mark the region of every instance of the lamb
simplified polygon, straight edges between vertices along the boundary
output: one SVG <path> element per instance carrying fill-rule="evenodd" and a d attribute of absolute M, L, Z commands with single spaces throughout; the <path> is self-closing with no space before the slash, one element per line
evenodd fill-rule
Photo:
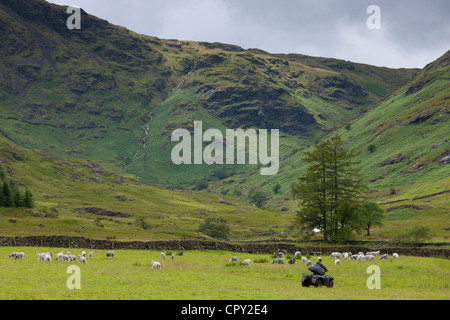
<path fill-rule="evenodd" d="M 89 252 L 88 256 L 90 257 L 88 258 L 92 260 L 94 256 L 94 252 Z"/>
<path fill-rule="evenodd" d="M 244 260 L 241 264 L 242 265 L 251 265 L 251 260 L 249 259 Z"/>
<path fill-rule="evenodd" d="M 239 258 L 237 257 L 234 257 L 230 258 L 229 262 L 238 262 Z"/>
<path fill-rule="evenodd" d="M 152 261 L 151 264 L 152 264 L 152 268 L 154 269 L 161 270 L 162 268 L 161 264 L 158 262 Z"/>
<path fill-rule="evenodd" d="M 388 254 L 383 254 L 385 255 L 380 256 L 380 260 L 388 259 Z"/>
<path fill-rule="evenodd" d="M 165 253 L 161 253 L 161 260 L 165 260 Z"/>
<path fill-rule="evenodd" d="M 338 259 L 335 260 L 335 265 L 341 265 L 341 261 Z"/>
<path fill-rule="evenodd" d="M 110 259 L 114 259 L 115 257 L 115 253 L 112 251 L 108 251 L 106 254 L 106 258 L 109 260 Z"/>
<path fill-rule="evenodd" d="M 87 264 L 87 261 L 85 256 L 80 255 L 78 256 L 80 263 L 81 264 Z"/>
<path fill-rule="evenodd" d="M 399 258 L 399 254 L 397 253 L 393 253 L 393 257 L 394 259 L 398 259 Z"/>

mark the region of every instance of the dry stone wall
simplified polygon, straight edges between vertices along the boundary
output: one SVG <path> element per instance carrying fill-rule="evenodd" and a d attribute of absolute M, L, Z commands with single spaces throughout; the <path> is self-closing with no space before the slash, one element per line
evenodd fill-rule
<path fill-rule="evenodd" d="M 442 257 L 449 258 L 450 254 L 450 249 L 434 248 L 385 247 L 375 248 L 370 248 L 362 246 L 349 245 L 345 246 L 300 246 L 293 243 L 280 243 L 275 241 L 253 242 L 244 242 L 240 243 L 203 240 L 181 240 L 159 241 L 122 241 L 93 239 L 82 237 L 58 236 L 36 236 L 10 237 L 0 236 L 0 246 L 42 247 L 59 248 L 76 248 L 106 250 L 122 250 L 126 249 L 147 250 L 222 250 L 234 252 L 268 254 L 283 250 L 288 254 L 292 255 L 299 250 L 304 255 L 317 255 L 317 253 L 326 256 L 333 252 L 350 252 L 354 253 L 380 250 L 383 254 L 386 253 L 391 255 L 395 252 L 400 255 L 426 257 Z"/>

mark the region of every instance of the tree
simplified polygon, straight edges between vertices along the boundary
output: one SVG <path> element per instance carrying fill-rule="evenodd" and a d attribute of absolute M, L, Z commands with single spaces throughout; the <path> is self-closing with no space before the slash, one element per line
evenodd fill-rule
<path fill-rule="evenodd" d="M 381 226 L 383 225 L 382 221 L 384 217 L 384 211 L 378 205 L 378 204 L 370 202 L 366 202 L 361 213 L 361 222 L 363 227 L 367 232 L 367 236 L 370 236 L 370 230 L 372 227 Z"/>
<path fill-rule="evenodd" d="M 345 147 L 340 135 L 336 135 L 332 138 L 318 143 L 313 151 L 307 152 L 304 161 L 310 165 L 305 175 L 300 177 L 292 187 L 292 193 L 296 199 L 300 199 L 299 205 L 300 209 L 297 213 L 296 222 L 305 231 L 310 231 L 316 228 L 323 232 L 324 241 L 342 241 L 349 237 L 352 231 L 360 228 L 358 212 L 362 204 L 362 195 L 365 188 L 358 170 L 354 167 L 360 163 L 355 160 L 358 153 Z"/>
<path fill-rule="evenodd" d="M 250 202 L 254 204 L 259 208 L 260 208 L 266 203 L 267 199 L 267 193 L 260 189 L 255 189 L 250 193 L 249 198 Z"/>
<path fill-rule="evenodd" d="M 278 194 L 281 188 L 280 184 L 278 182 L 275 186 L 274 184 L 273 190 L 274 194 Z"/>
<path fill-rule="evenodd" d="M 199 227 L 198 231 L 216 239 L 227 240 L 229 236 L 230 232 L 230 228 L 226 219 L 222 217 L 206 217 L 203 222 Z"/>
<path fill-rule="evenodd" d="M 14 200 L 14 196 L 10 186 L 9 181 L 5 180 L 3 182 L 2 194 L 3 192 L 3 203 L 4 207 L 14 207 L 15 205 Z"/>
<path fill-rule="evenodd" d="M 23 206 L 27 208 L 34 208 L 34 200 L 31 192 L 27 187 L 26 189 L 23 200 Z"/>

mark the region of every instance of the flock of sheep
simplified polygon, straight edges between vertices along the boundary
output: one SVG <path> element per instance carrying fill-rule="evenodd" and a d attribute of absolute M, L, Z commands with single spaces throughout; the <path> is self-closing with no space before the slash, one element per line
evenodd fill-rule
<path fill-rule="evenodd" d="M 362 251 L 357 254 L 353 254 L 350 252 L 338 253 L 340 252 L 333 252 L 330 256 L 330 258 L 335 258 L 335 265 L 340 265 L 341 263 L 341 259 L 352 261 L 352 260 L 365 262 L 366 261 L 375 261 L 375 258 L 379 256 L 379 260 L 384 260 L 389 258 L 389 255 L 387 254 L 380 255 L 380 251 L 376 251 L 372 252 L 367 252 L 365 255 Z M 395 259 L 399 259 L 399 253 L 395 253 L 391 256 Z"/>
<path fill-rule="evenodd" d="M 350 252 L 338 253 L 340 252 L 333 252 L 330 256 L 330 258 L 335 258 L 335 265 L 341 265 L 341 259 L 347 260 L 366 261 L 375 261 L 375 257 L 379 257 L 380 260 L 388 259 L 389 255 L 387 254 L 380 255 L 380 251 L 376 251 L 374 252 L 367 252 L 365 255 L 362 251 L 357 254 L 353 254 Z M 288 262 L 290 265 L 294 265 L 297 261 L 298 258 L 306 267 L 310 267 L 312 265 L 312 261 L 302 255 L 301 251 L 297 251 L 294 258 L 290 258 Z M 272 262 L 272 264 L 285 264 L 284 256 L 286 251 L 279 251 L 274 253 L 275 258 Z M 245 265 L 250 265 L 252 260 L 247 259 L 240 264 Z M 236 257 L 232 257 L 228 262 L 238 262 L 240 258 Z M 395 259 L 399 258 L 399 254 L 395 253 L 391 256 Z M 312 255 L 322 255 L 319 253 L 315 253 Z"/>
<path fill-rule="evenodd" d="M 354 254 L 350 252 L 339 253 L 341 252 L 333 252 L 330 256 L 330 258 L 335 258 L 335 265 L 340 265 L 341 261 L 340 259 L 352 261 L 353 260 L 365 262 L 366 261 L 374 261 L 377 256 L 381 260 L 388 259 L 388 254 L 380 255 L 380 251 L 371 252 Z M 62 261 L 68 263 L 76 263 L 77 257 L 69 252 L 65 253 L 62 251 L 57 254 L 55 260 L 58 261 Z M 300 258 L 300 261 L 308 267 L 312 265 L 312 261 L 307 258 L 302 256 L 301 252 L 297 251 L 294 258 L 289 259 L 288 263 L 292 265 L 296 264 L 297 258 Z M 36 257 L 39 262 L 44 262 L 48 263 L 52 262 L 53 255 L 49 252 L 44 253 L 37 253 Z M 285 264 L 284 256 L 285 251 L 278 251 L 273 254 L 277 257 L 272 262 L 272 264 Z M 26 254 L 22 252 L 14 252 L 9 255 L 9 259 L 13 258 L 16 260 L 24 260 Z M 87 264 L 86 252 L 82 251 L 80 255 L 78 255 L 78 261 L 82 264 Z M 162 266 L 160 262 L 151 261 L 152 269 L 161 270 Z M 113 251 L 109 251 L 105 254 L 107 260 L 115 258 L 115 254 Z M 242 261 L 241 265 L 251 265 L 251 259 L 247 259 Z M 229 262 L 238 262 L 239 258 L 235 256 L 229 259 Z M 94 252 L 89 252 L 88 257 L 91 261 L 94 257 Z M 399 254 L 395 253 L 391 256 L 395 259 L 399 258 Z M 161 260 L 165 260 L 166 256 L 165 253 L 161 253 Z M 171 254 L 171 260 L 175 260 L 175 255 Z"/>

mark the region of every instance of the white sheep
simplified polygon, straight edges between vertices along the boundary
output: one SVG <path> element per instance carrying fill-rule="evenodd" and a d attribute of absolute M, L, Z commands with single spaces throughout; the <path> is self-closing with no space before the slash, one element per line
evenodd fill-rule
<path fill-rule="evenodd" d="M 114 259 L 115 257 L 115 253 L 112 251 L 108 251 L 106 254 L 106 258 L 109 260 L 110 259 Z"/>
<path fill-rule="evenodd" d="M 87 264 L 87 262 L 86 257 L 85 257 L 81 255 L 78 256 L 80 263 L 81 264 Z"/>
<path fill-rule="evenodd" d="M 394 259 L 398 259 L 399 258 L 399 254 L 397 253 L 393 253 L 393 257 Z"/>
<path fill-rule="evenodd" d="M 165 260 L 165 253 L 161 253 L 161 260 Z"/>
<path fill-rule="evenodd" d="M 237 257 L 234 257 L 230 258 L 229 262 L 238 262 L 239 258 Z"/>
<path fill-rule="evenodd" d="M 88 258 L 92 260 L 94 257 L 94 252 L 89 252 L 88 256 L 90 257 Z"/>
<path fill-rule="evenodd" d="M 341 253 L 337 252 L 333 252 L 330 256 L 330 258 L 336 258 L 334 259 L 341 258 L 342 254 L 341 256 Z"/>
<path fill-rule="evenodd" d="M 366 260 L 369 261 L 374 261 L 375 260 L 375 256 L 370 254 L 371 255 L 366 255 Z"/>
<path fill-rule="evenodd" d="M 277 258 L 271 263 L 274 264 L 285 264 L 284 259 L 285 258 Z"/>
<path fill-rule="evenodd" d="M 244 260 L 241 264 L 244 265 L 251 265 L 251 260 L 249 259 Z"/>
<path fill-rule="evenodd" d="M 172 254 L 171 256 L 171 260 L 175 260 L 175 254 Z"/>
<path fill-rule="evenodd" d="M 388 254 L 383 254 L 385 255 L 380 256 L 380 260 L 388 259 Z"/>
<path fill-rule="evenodd" d="M 49 254 L 45 253 L 44 256 L 43 261 L 49 263 L 52 261 L 52 256 Z"/>
<path fill-rule="evenodd" d="M 301 260 L 302 263 L 306 264 L 308 261 L 309 260 L 305 257 L 302 257 Z"/>
<path fill-rule="evenodd" d="M 86 257 L 86 252 L 84 251 L 82 251 L 81 255 L 82 257 Z"/>
<path fill-rule="evenodd" d="M 162 268 L 161 264 L 158 262 L 152 261 L 151 264 L 152 264 L 152 268 L 154 269 L 161 270 Z"/>
<path fill-rule="evenodd" d="M 338 259 L 335 260 L 335 265 L 341 265 L 341 261 Z"/>
<path fill-rule="evenodd" d="M 310 267 L 312 264 L 312 263 L 309 259 L 306 263 L 306 267 Z"/>
<path fill-rule="evenodd" d="M 295 252 L 295 256 L 296 258 L 301 256 L 301 252 L 300 251 L 296 251 L 298 252 Z"/>
<path fill-rule="evenodd" d="M 65 254 L 67 255 L 63 255 L 62 257 L 64 263 L 65 262 L 69 263 L 70 261 L 69 255 Z"/>
<path fill-rule="evenodd" d="M 76 262 L 76 256 L 72 255 L 69 255 L 69 258 L 70 262 Z"/>
<path fill-rule="evenodd" d="M 61 252 L 57 254 L 55 260 L 59 261 L 62 260 L 63 260 L 63 252 L 62 254 Z"/>

